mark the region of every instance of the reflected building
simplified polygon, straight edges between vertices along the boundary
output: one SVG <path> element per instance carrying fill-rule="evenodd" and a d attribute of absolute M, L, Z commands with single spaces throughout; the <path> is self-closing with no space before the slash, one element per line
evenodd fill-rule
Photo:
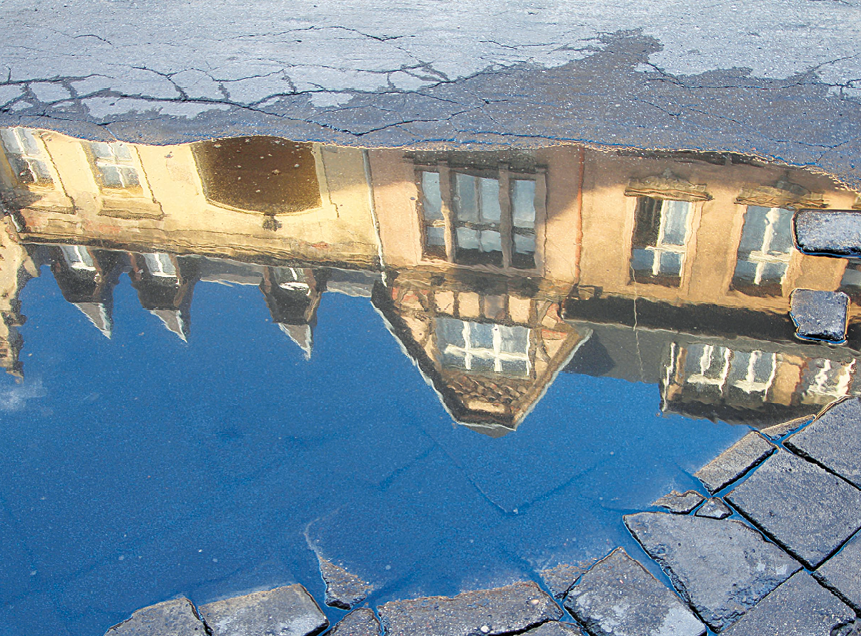
<path fill-rule="evenodd" d="M 108 338 L 113 332 L 113 289 L 126 272 L 142 306 L 183 341 L 190 336 L 192 296 L 196 284 L 215 282 L 258 286 L 273 323 L 310 358 L 320 300 L 327 291 L 369 298 L 455 421 L 495 436 L 516 429 L 562 371 L 655 384 L 664 411 L 758 425 L 814 411 L 834 398 L 861 392 L 855 385 L 861 270 L 860 262 L 803 255 L 792 247 L 791 220 L 796 209 L 857 207 L 858 196 L 823 176 L 732 155 L 592 150 L 575 146 L 499 151 L 350 150 L 267 137 L 248 137 L 160 147 L 76 140 L 49 132 L 14 127 L 0 131 L 0 196 L 7 212 L 9 235 L 3 241 L 4 367 L 20 373 L 17 294 L 39 262 L 49 263 L 62 293 Z M 840 348 L 797 341 L 788 313 L 790 292 L 798 287 L 845 291 L 852 299 L 849 344 Z"/>

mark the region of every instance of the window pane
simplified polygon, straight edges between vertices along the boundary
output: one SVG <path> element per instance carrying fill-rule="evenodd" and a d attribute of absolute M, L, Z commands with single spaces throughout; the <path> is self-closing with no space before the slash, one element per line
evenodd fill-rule
<path fill-rule="evenodd" d="M 762 266 L 761 282 L 764 283 L 770 282 L 775 283 L 780 283 L 785 275 L 787 264 L 785 263 L 767 263 Z"/>
<path fill-rule="evenodd" d="M 118 160 L 124 162 L 132 162 L 132 157 L 130 148 L 125 144 L 121 142 L 115 142 L 110 144 L 111 149 Z"/>
<path fill-rule="evenodd" d="M 112 166 L 105 166 L 98 166 L 104 186 L 109 187 L 121 188 L 124 186 L 119 168 Z"/>
<path fill-rule="evenodd" d="M 501 252 L 501 236 L 499 232 L 486 230 L 480 232 L 480 248 L 482 252 Z"/>
<path fill-rule="evenodd" d="M 93 260 L 86 248 L 79 246 L 59 246 L 65 262 L 73 269 L 84 269 L 94 271 L 95 265 Z"/>
<path fill-rule="evenodd" d="M 168 255 L 161 253 L 155 253 L 153 254 L 144 254 L 144 258 L 148 271 L 153 275 L 157 276 L 172 277 L 176 277 L 176 270 Z"/>
<path fill-rule="evenodd" d="M 654 257 L 654 252 L 648 250 L 635 248 L 632 252 L 631 266 L 636 271 L 640 272 L 644 271 L 651 272 L 653 267 Z"/>
<path fill-rule="evenodd" d="M 438 346 L 441 351 L 445 350 L 447 345 L 452 345 L 456 347 L 463 348 L 465 345 L 463 334 L 464 328 L 464 322 L 453 318 L 438 318 L 436 322 L 436 333 Z"/>
<path fill-rule="evenodd" d="M 502 374 L 509 377 L 518 378 L 527 377 L 528 373 L 528 360 L 502 360 Z"/>
<path fill-rule="evenodd" d="M 439 174 L 435 172 L 427 172 L 423 171 L 421 174 L 422 200 L 422 210 L 424 218 L 428 220 L 442 220 L 441 199 Z"/>
<path fill-rule="evenodd" d="M 455 194 L 454 199 L 455 215 L 458 221 L 475 223 L 479 222 L 478 204 L 476 190 L 476 178 L 467 174 L 456 173 L 455 178 Z"/>
<path fill-rule="evenodd" d="M 514 234 L 514 243 L 515 253 L 533 254 L 535 251 L 535 235 Z"/>
<path fill-rule="evenodd" d="M 681 246 L 685 245 L 686 240 L 689 214 L 692 205 L 690 202 L 671 200 L 664 200 L 663 205 L 662 212 L 664 216 L 663 223 L 664 234 L 663 235 L 663 244 L 667 244 Z"/>
<path fill-rule="evenodd" d="M 471 361 L 471 371 L 487 375 L 494 373 L 494 361 L 492 357 L 473 357 Z"/>
<path fill-rule="evenodd" d="M 773 234 L 769 248 L 769 254 L 788 254 L 793 246 L 791 231 L 791 221 L 793 213 L 789 210 L 780 208 L 771 209 L 769 216 L 773 227 Z"/>
<path fill-rule="evenodd" d="M 109 159 L 113 159 L 114 157 L 110 147 L 107 143 L 99 142 L 91 142 L 90 146 L 94 155 L 98 158 Z"/>
<path fill-rule="evenodd" d="M 498 326 L 501 333 L 501 351 L 511 353 L 518 353 L 527 354 L 529 349 L 529 329 L 522 326 Z"/>
<path fill-rule="evenodd" d="M 119 170 L 121 173 L 124 181 L 125 187 L 139 186 L 139 181 L 137 172 L 134 168 L 128 167 L 120 167 Z"/>
<path fill-rule="evenodd" d="M 841 287 L 861 287 L 861 270 L 859 270 L 857 264 L 850 262 L 847 266 L 841 282 Z"/>
<path fill-rule="evenodd" d="M 479 250 L 479 235 L 478 231 L 464 227 L 459 227 L 457 230 L 457 239 L 458 247 L 466 249 Z"/>
<path fill-rule="evenodd" d="M 482 349 L 493 350 L 493 331 L 494 325 L 485 323 L 470 323 L 471 344 L 473 349 Z"/>
<path fill-rule="evenodd" d="M 499 183 L 497 179 L 485 178 L 480 178 L 481 196 L 481 221 L 486 222 L 499 223 L 501 216 L 501 212 L 499 202 Z"/>
<path fill-rule="evenodd" d="M 444 227 L 428 226 L 426 228 L 426 245 L 431 246 L 444 246 L 445 243 L 444 238 Z"/>
<path fill-rule="evenodd" d="M 680 276 L 682 263 L 682 255 L 678 253 L 669 252 L 660 253 L 660 274 L 676 276 Z"/>
<path fill-rule="evenodd" d="M 767 225 L 767 221 L 766 217 L 770 209 L 758 206 L 748 206 L 745 216 L 741 240 L 739 246 L 739 253 L 748 253 L 762 250 Z"/>
<path fill-rule="evenodd" d="M 633 245 L 636 247 L 656 246 L 660 228 L 661 215 L 660 212 L 662 202 L 650 197 L 639 197 L 635 214 L 635 225 Z"/>
<path fill-rule="evenodd" d="M 734 274 L 734 278 L 749 282 L 753 282 L 755 280 L 756 272 L 756 266 L 754 263 L 744 260 L 738 260 Z"/>
<path fill-rule="evenodd" d="M 535 209 L 534 205 L 535 191 L 535 181 L 518 179 L 513 181 L 512 190 L 512 209 L 513 223 L 514 227 L 531 228 L 535 227 Z"/>

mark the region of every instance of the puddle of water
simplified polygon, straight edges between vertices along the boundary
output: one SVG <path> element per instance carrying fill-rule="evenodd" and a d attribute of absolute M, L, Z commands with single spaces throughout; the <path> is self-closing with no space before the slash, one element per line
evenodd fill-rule
<path fill-rule="evenodd" d="M 0 633 L 100 634 L 138 608 L 181 593 L 198 602 L 299 581 L 323 604 L 317 556 L 339 563 L 376 587 L 370 602 L 499 585 L 559 564 L 603 556 L 618 545 L 635 548 L 620 518 L 671 490 L 698 487 L 690 474 L 749 429 L 812 413 L 839 396 L 854 395 L 858 340 L 850 321 L 849 344 L 834 347 L 797 340 L 788 312 L 793 289 L 842 290 L 857 300 L 861 287 L 855 261 L 803 255 L 792 247 L 791 218 L 797 208 L 851 209 L 858 197 L 827 176 L 732 155 L 604 151 L 573 146 L 506 152 L 361 150 L 254 137 L 163 147 L 81 142 L 52 132 L 4 128 L 0 171 L 8 230 L 2 237 L 0 359 L 9 373 L 0 386 L 3 415 L 0 544 L 9 561 L 1 576 Z"/>

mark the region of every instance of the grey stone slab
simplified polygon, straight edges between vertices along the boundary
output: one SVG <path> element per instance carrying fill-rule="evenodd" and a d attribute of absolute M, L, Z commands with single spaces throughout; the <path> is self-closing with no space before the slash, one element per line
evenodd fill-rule
<path fill-rule="evenodd" d="M 771 593 L 724 633 L 729 636 L 832 636 L 833 630 L 850 623 L 855 619 L 855 612 L 815 581 L 808 573 L 802 571 L 795 574 Z"/>
<path fill-rule="evenodd" d="M 834 555 L 819 567 L 814 574 L 823 584 L 835 591 L 838 596 L 858 611 L 861 611 L 861 534 L 856 534 L 838 553 Z"/>
<path fill-rule="evenodd" d="M 381 632 L 381 627 L 379 621 L 373 611 L 367 608 L 363 608 L 352 611 L 337 623 L 328 634 L 331 636 L 379 636 Z"/>
<path fill-rule="evenodd" d="M 201 616 L 215 636 L 307 636 L 319 633 L 329 625 L 328 620 L 304 587 L 298 584 L 231 598 L 199 607 Z"/>
<path fill-rule="evenodd" d="M 540 571 L 539 574 L 546 585 L 556 599 L 561 599 L 565 597 L 570 589 L 581 575 L 585 573 L 598 559 L 591 559 L 575 564 L 571 564 L 563 563 L 551 568 Z"/>
<path fill-rule="evenodd" d="M 683 598 L 712 629 L 719 631 L 737 620 L 751 607 L 802 567 L 777 546 L 765 541 L 760 534 L 743 523 L 735 520 L 717 520 L 693 516 L 684 516 L 652 512 L 645 512 L 624 517 L 625 523 L 634 536 L 652 558 L 659 563 Z"/>
<path fill-rule="evenodd" d="M 757 432 L 750 432 L 716 458 L 697 471 L 695 475 L 703 484 L 709 492 L 713 494 L 739 478 L 770 455 L 777 448 Z"/>
<path fill-rule="evenodd" d="M 797 418 L 768 427 L 760 430 L 761 434 L 770 440 L 775 441 L 799 429 L 812 421 L 813 417 L 812 415 Z"/>
<path fill-rule="evenodd" d="M 535 628 L 530 629 L 521 633 L 530 636 L 586 636 L 580 627 L 573 623 L 551 621 L 543 624 Z"/>
<path fill-rule="evenodd" d="M 533 582 L 521 582 L 498 588 L 465 592 L 454 597 L 428 597 L 411 600 L 394 601 L 383 604 L 377 609 L 387 636 L 473 636 L 477 634 L 498 635 L 525 630 L 551 620 L 559 620 L 564 614 L 551 598 Z"/>
<path fill-rule="evenodd" d="M 732 510 L 719 498 L 709 498 L 700 508 L 695 514 L 696 516 L 714 519 L 724 519 L 732 514 Z"/>
<path fill-rule="evenodd" d="M 781 449 L 766 461 L 746 480 L 725 497 L 732 505 L 766 534 L 809 567 L 816 567 L 861 527 L 861 491 L 818 466 Z"/>
<path fill-rule="evenodd" d="M 861 257 L 861 211 L 851 210 L 819 210 L 805 209 L 797 212 L 794 217 L 794 228 L 796 244 L 799 250 L 808 254 L 824 254 L 843 257 Z"/>
<path fill-rule="evenodd" d="M 809 426 L 788 438 L 784 443 L 787 447 L 840 475 L 861 488 L 861 399 L 853 398 L 835 404 L 822 414 Z"/>
<path fill-rule="evenodd" d="M 791 305 L 790 316 L 796 326 L 796 336 L 802 339 L 811 340 L 821 340 L 834 343 L 841 343 L 845 341 L 848 319 L 849 297 L 843 292 L 820 291 L 805 289 L 795 289 L 791 296 Z"/>
<path fill-rule="evenodd" d="M 138 610 L 127 620 L 112 627 L 106 632 L 106 636 L 206 636 L 205 626 L 198 616 L 193 604 L 186 597 L 160 603 Z"/>
<path fill-rule="evenodd" d="M 704 497 L 698 492 L 693 490 L 689 490 L 682 494 L 675 490 L 660 498 L 650 505 L 660 507 L 677 514 L 686 514 L 690 512 L 703 501 Z"/>
<path fill-rule="evenodd" d="M 571 590 L 564 605 L 581 624 L 594 636 L 626 635 L 631 636 L 658 634 L 677 636 L 699 636 L 705 633 L 705 627 L 679 599 L 676 595 L 656 579 L 622 549 L 618 548 L 588 571 Z"/>
<path fill-rule="evenodd" d="M 318 555 L 321 573 L 326 585 L 326 604 L 335 607 L 346 609 L 350 609 L 363 601 L 374 587 L 364 581 L 359 577 L 349 572 L 344 568 Z"/>

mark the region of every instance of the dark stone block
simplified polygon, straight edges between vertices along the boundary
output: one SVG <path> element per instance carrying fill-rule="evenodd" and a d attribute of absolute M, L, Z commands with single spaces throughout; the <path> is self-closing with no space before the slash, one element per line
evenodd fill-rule
<path fill-rule="evenodd" d="M 595 558 L 575 564 L 560 564 L 552 568 L 540 571 L 539 574 L 546 585 L 556 599 L 563 599 L 579 577 L 587 571 L 596 562 Z"/>
<path fill-rule="evenodd" d="M 822 340 L 834 343 L 845 343 L 848 318 L 849 297 L 842 292 L 819 291 L 803 289 L 797 289 L 792 292 L 790 316 L 796 326 L 796 337 L 807 340 Z"/>
<path fill-rule="evenodd" d="M 861 611 L 861 534 L 856 534 L 841 550 L 818 568 L 814 574 L 822 583 L 836 592 L 838 596 L 858 611 Z"/>
<path fill-rule="evenodd" d="M 855 618 L 855 612 L 820 585 L 806 572 L 802 571 L 795 574 L 771 593 L 723 634 L 729 636 L 831 636 L 836 628 L 850 624 Z"/>
<path fill-rule="evenodd" d="M 750 432 L 694 474 L 700 480 L 709 492 L 713 494 L 739 478 L 770 455 L 775 450 L 775 446 L 757 432 Z"/>
<path fill-rule="evenodd" d="M 705 627 L 678 598 L 674 593 L 658 581 L 622 549 L 618 548 L 607 557 L 596 564 L 571 590 L 564 605 L 580 623 L 594 636 L 609 636 L 615 634 L 624 634 L 633 636 L 663 633 L 679 636 L 699 636 L 705 633 Z"/>
<path fill-rule="evenodd" d="M 703 501 L 704 497 L 699 493 L 693 490 L 689 490 L 683 493 L 673 490 L 671 493 L 660 498 L 650 505 L 660 507 L 676 514 L 686 514 L 690 512 Z"/>
<path fill-rule="evenodd" d="M 696 511 L 696 516 L 714 519 L 724 519 L 732 514 L 732 510 L 719 498 L 711 498 L 706 501 L 700 509 Z"/>
<path fill-rule="evenodd" d="M 354 574 L 349 573 L 346 569 L 323 558 L 318 556 L 321 574 L 326 584 L 326 604 L 343 609 L 350 609 L 364 600 L 373 587 Z"/>
<path fill-rule="evenodd" d="M 352 611 L 348 614 L 329 632 L 329 636 L 379 636 L 381 632 L 381 627 L 379 621 L 373 611 L 367 608 L 363 608 Z"/>
<path fill-rule="evenodd" d="M 104 636 L 206 636 L 207 632 L 192 603 L 185 597 L 161 603 L 138 610 L 127 620 L 110 628 Z"/>
<path fill-rule="evenodd" d="M 465 592 L 454 597 L 430 597 L 386 603 L 377 608 L 387 636 L 416 636 L 420 634 L 455 636 L 473 636 L 477 634 L 499 635 L 522 631 L 549 621 L 559 620 L 564 614 L 550 597 L 533 582 L 522 582 L 499 588 Z"/>
<path fill-rule="evenodd" d="M 765 541 L 760 534 L 737 520 L 717 520 L 693 516 L 684 516 L 652 512 L 645 512 L 623 517 L 626 525 L 648 554 L 659 563 L 683 598 L 713 630 L 720 631 L 738 619 L 751 607 L 799 569 L 800 565 L 776 546 Z"/>
<path fill-rule="evenodd" d="M 276 634 L 280 636 L 307 636 L 319 633 L 328 626 L 328 620 L 304 587 L 298 584 L 292 585 L 215 602 L 200 607 L 200 614 L 212 632 L 213 636 L 261 636 L 261 634 Z"/>
<path fill-rule="evenodd" d="M 861 488 L 861 399 L 855 398 L 842 401 L 832 406 L 809 426 L 787 439 L 784 445 L 809 458 L 843 477 Z"/>
<path fill-rule="evenodd" d="M 766 534 L 809 567 L 816 567 L 853 534 L 861 525 L 861 491 L 816 465 L 785 451 L 780 451 L 771 457 L 750 477 L 726 496 L 727 500 Z"/>
<path fill-rule="evenodd" d="M 857 258 L 861 256 L 861 212 L 852 210 L 832 210 L 828 211 L 805 209 L 797 212 L 794 217 L 794 230 L 796 244 L 799 250 L 807 254 L 822 254 L 834 256 Z"/>

